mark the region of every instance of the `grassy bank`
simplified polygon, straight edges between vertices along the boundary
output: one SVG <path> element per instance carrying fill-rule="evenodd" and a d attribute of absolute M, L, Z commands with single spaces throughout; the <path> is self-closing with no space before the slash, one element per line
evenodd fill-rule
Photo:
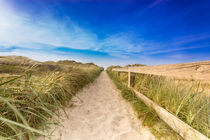
<path fill-rule="evenodd" d="M 195 129 L 207 136 L 210 137 L 210 126 L 209 122 L 210 114 L 210 99 L 208 93 L 205 92 L 205 89 L 200 87 L 201 86 L 199 82 L 197 81 L 181 81 L 174 79 L 168 79 L 164 77 L 149 75 L 142 74 L 138 74 L 135 81 L 133 86 L 139 91 L 144 94 L 148 97 L 173 114 L 188 124 Z"/>
<path fill-rule="evenodd" d="M 157 115 L 153 109 L 148 107 L 136 96 L 135 92 L 130 89 L 123 83 L 121 78 L 115 73 L 110 70 L 114 67 L 109 67 L 107 70 L 107 72 L 110 77 L 114 82 L 119 90 L 121 91 L 122 95 L 123 99 L 124 98 L 130 103 L 137 114 L 138 118 L 141 118 L 139 119 L 143 120 L 143 125 L 147 126 L 154 135 L 159 139 L 175 140 L 179 140 L 183 139 L 166 125 Z M 123 77 L 124 79 L 124 76 Z"/>
<path fill-rule="evenodd" d="M 136 74 L 134 81 L 132 85 L 136 90 L 142 93 L 167 110 L 188 124 L 195 129 L 207 136 L 210 137 L 210 119 L 209 121 L 210 115 L 210 103 L 209 84 L 200 82 L 200 81 L 181 79 L 169 78 L 161 76 L 150 75 L 146 74 Z M 127 83 L 127 79 L 128 77 L 127 73 L 121 73 L 117 80 L 123 83 Z"/>
<path fill-rule="evenodd" d="M 100 73 L 104 69 L 92 64 L 86 64 L 76 63 L 72 64 L 69 60 L 64 65 L 61 61 L 53 64 L 49 64 L 43 63 L 37 67 L 33 66 L 30 70 L 29 65 L 25 66 L 15 64 L 15 66 L 20 67 L 26 71 L 20 74 L 20 71 L 11 75 L 3 76 L 0 77 L 0 139 L 34 139 L 36 136 L 41 135 L 50 136 L 47 134 L 43 133 L 49 126 L 51 124 L 58 124 L 60 120 L 59 117 L 59 111 L 64 110 L 65 105 L 67 105 L 73 96 L 86 85 L 94 80 Z M 49 121 L 51 117 L 56 118 L 52 120 L 54 121 Z M 10 75 L 12 70 L 9 70 Z M 5 65 L 11 65 L 10 63 Z"/>

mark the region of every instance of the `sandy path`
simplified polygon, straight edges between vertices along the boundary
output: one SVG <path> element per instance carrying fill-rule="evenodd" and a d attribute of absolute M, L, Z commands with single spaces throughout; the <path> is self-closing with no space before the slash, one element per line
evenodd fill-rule
<path fill-rule="evenodd" d="M 153 135 L 149 132 L 149 130 L 140 125 L 142 123 L 137 119 L 136 119 L 135 115 L 131 107 L 121 96 L 119 90 L 117 90 L 113 83 L 108 76 L 106 72 L 102 72 L 98 79 L 76 95 L 84 102 L 79 101 L 76 97 L 72 100 L 73 106 L 66 109 L 69 119 L 65 118 L 63 123 L 61 127 L 56 128 L 53 134 L 53 140 L 151 140 L 155 139 Z"/>

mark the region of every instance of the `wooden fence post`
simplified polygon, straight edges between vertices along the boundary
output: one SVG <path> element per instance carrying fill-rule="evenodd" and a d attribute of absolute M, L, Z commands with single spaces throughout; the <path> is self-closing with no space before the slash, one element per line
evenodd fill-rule
<path fill-rule="evenodd" d="M 131 72 L 129 70 L 128 75 L 128 86 L 130 89 L 131 77 Z"/>
<path fill-rule="evenodd" d="M 117 72 L 118 77 L 120 77 L 120 72 Z"/>
<path fill-rule="evenodd" d="M 135 77 L 135 73 L 132 73 L 131 71 L 130 80 L 130 85 L 131 87 L 133 82 L 134 84 Z"/>

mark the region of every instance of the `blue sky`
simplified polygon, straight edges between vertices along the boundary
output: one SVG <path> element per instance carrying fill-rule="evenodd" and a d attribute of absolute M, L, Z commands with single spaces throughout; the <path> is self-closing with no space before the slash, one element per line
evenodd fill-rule
<path fill-rule="evenodd" d="M 0 0 L 0 55 L 19 55 L 26 56 L 39 61 L 67 59 L 71 59 L 83 62 L 92 62 L 105 67 L 118 64 L 123 65 L 137 63 L 152 65 L 161 64 L 176 63 L 197 61 L 210 60 L 210 0 Z"/>

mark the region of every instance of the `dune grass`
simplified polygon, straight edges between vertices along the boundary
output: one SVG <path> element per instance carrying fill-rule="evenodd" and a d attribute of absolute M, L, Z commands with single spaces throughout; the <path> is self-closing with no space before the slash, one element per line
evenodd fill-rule
<path fill-rule="evenodd" d="M 209 93 L 207 93 L 209 90 L 202 87 L 201 83 L 198 81 L 190 81 L 192 80 L 186 81 L 168 78 L 160 76 L 149 75 L 143 74 L 137 74 L 133 85 L 135 89 L 136 89 L 170 112 L 188 124 L 195 129 L 199 131 L 208 137 L 210 137 L 210 119 L 209 121 L 210 115 L 210 98 Z"/>
<path fill-rule="evenodd" d="M 146 74 L 135 74 L 135 78 L 132 85 L 136 90 L 142 93 L 161 106 L 188 124 L 192 127 L 208 137 L 210 137 L 210 101 L 209 84 L 194 80 L 181 79 L 169 78 L 161 76 L 150 75 Z M 115 79 L 118 79 L 122 83 L 127 84 L 128 74 L 126 73 L 121 73 L 120 76 L 116 76 L 117 74 L 111 71 L 111 66 L 108 71 L 113 75 L 115 75 Z"/>
<path fill-rule="evenodd" d="M 155 111 L 151 108 L 145 105 L 137 96 L 134 91 L 128 88 L 126 84 L 122 82 L 122 81 L 116 73 L 111 71 L 111 69 L 114 67 L 109 67 L 107 70 L 107 72 L 110 77 L 114 82 L 117 87 L 121 92 L 123 98 L 125 99 L 131 104 L 137 115 L 142 121 L 143 119 L 143 125 L 147 126 L 157 139 L 176 140 L 182 140 L 182 138 L 175 132 L 165 123 L 158 117 Z"/>
<path fill-rule="evenodd" d="M 0 73 L 16 74 L 20 74 L 24 72 L 26 70 L 24 68 L 17 66 L 10 65 L 0 64 Z"/>
<path fill-rule="evenodd" d="M 74 64 L 78 66 L 70 65 L 65 66 L 61 65 L 59 66 L 66 69 L 55 71 L 47 70 L 46 72 L 39 74 L 33 74 L 36 68 L 28 70 L 18 76 L 0 77 L 0 139 L 20 139 L 18 140 L 33 139 L 40 135 L 50 137 L 50 135 L 44 133 L 50 124 L 59 124 L 60 121 L 59 116 L 59 111 L 64 110 L 65 105 L 67 105 L 73 96 L 86 85 L 94 80 L 100 73 L 104 69 L 95 65 L 79 64 Z M 54 117 L 53 121 L 49 121 L 51 117 Z"/>
<path fill-rule="evenodd" d="M 162 76 L 158 76 L 145 74 L 136 74 L 135 79 L 132 86 L 138 91 L 142 93 L 167 110 L 194 128 L 208 137 L 210 137 L 210 119 L 209 121 L 210 115 L 210 98 L 209 89 L 206 89 L 207 85 L 203 85 L 200 81 L 190 80 L 183 80 L 168 78 Z M 125 74 L 127 73 L 121 74 L 122 81 L 127 82 L 127 74 Z"/>

